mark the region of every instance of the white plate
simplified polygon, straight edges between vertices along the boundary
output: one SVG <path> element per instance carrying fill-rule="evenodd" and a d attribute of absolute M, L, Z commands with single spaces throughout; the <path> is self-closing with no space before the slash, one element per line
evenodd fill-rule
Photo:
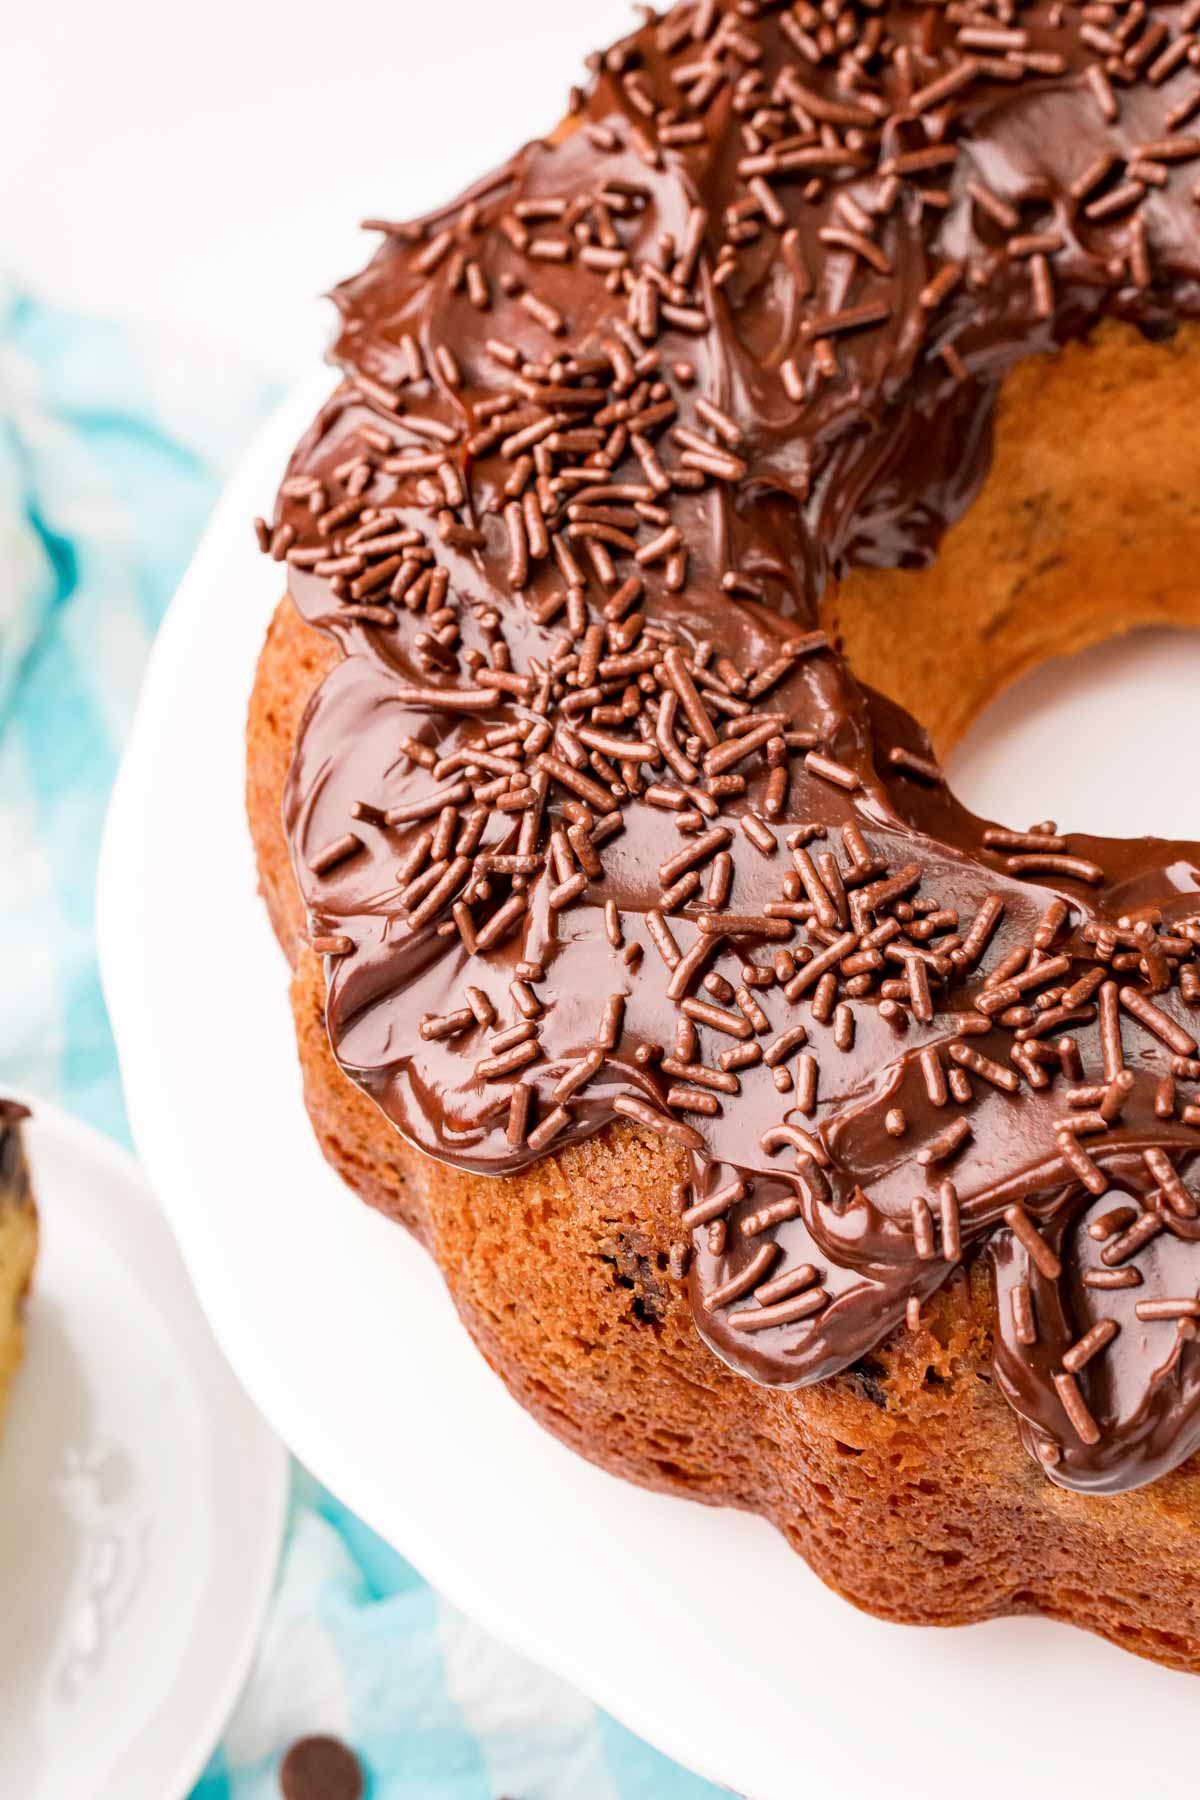
<path fill-rule="evenodd" d="M 161 633 L 108 825 L 100 892 L 103 968 L 137 1140 L 221 1343 L 256 1401 L 308 1466 L 462 1608 L 522 1651 L 575 1682 L 634 1729 L 694 1769 L 763 1800 L 834 1784 L 841 1800 L 888 1794 L 999 1800 L 1071 1790 L 1126 1796 L 1152 1767 L 1159 1785 L 1192 1780 L 1196 1684 L 1073 1631 L 1038 1621 L 1005 1621 L 956 1633 L 888 1627 L 833 1597 L 761 1521 L 648 1494 L 600 1473 L 543 1433 L 514 1403 L 467 1339 L 433 1266 L 406 1235 L 355 1200 L 320 1160 L 302 1105 L 282 961 L 259 901 L 242 803 L 244 714 L 261 637 L 282 585 L 278 570 L 254 555 L 249 519 L 268 504 L 289 449 L 329 385 L 322 376 L 282 408 L 234 478 Z M 1023 819 L 1041 811 L 1032 785 L 1013 802 Z"/>
<path fill-rule="evenodd" d="M 28 1311 L 27 1347 L 0 1450 L 0 1789 L 21 1800 L 177 1800 L 204 1767 L 249 1666 L 276 1567 L 286 1506 L 287 1460 L 283 1447 L 253 1410 L 213 1341 L 169 1231 L 131 1156 L 46 1103 L 25 1097 L 35 1110 L 26 1131 L 41 1218 L 41 1249 Z"/>

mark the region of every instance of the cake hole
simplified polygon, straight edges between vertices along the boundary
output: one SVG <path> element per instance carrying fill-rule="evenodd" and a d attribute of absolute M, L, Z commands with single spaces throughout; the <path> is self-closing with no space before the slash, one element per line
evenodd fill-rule
<path fill-rule="evenodd" d="M 947 773 L 956 796 L 976 814 L 1018 828 L 1052 817 L 1064 831 L 1110 836 L 1186 838 L 1197 833 L 1189 750 L 1200 683 L 1200 632 L 1147 628 L 1068 657 L 1050 659 L 997 696 L 974 721 L 947 761 Z"/>

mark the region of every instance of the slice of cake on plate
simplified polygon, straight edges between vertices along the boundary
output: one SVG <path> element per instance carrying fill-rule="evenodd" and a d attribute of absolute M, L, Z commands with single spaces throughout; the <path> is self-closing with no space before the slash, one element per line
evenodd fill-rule
<path fill-rule="evenodd" d="M 17 1102 L 0 1099 L 0 1425 L 6 1410 L 10 1384 L 23 1353 L 23 1307 L 31 1282 L 37 1247 L 38 1225 L 37 1214 L 22 1138 L 22 1122 L 29 1116 L 27 1108 Z"/>

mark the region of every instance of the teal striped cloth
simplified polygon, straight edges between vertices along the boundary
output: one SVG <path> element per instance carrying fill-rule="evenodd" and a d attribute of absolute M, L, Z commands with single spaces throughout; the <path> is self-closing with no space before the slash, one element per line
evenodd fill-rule
<path fill-rule="evenodd" d="M 93 886 L 104 811 L 151 639 L 231 462 L 271 402 L 260 378 L 209 348 L 64 314 L 5 288 L 0 280 L 0 996 L 0 1079 L 45 1093 L 120 1139 L 128 1139 L 116 1060 L 99 984 L 93 938 Z M 330 1731 L 355 1747 L 367 1771 L 369 1800 L 695 1800 L 718 1791 L 667 1761 L 570 1688 L 494 1642 L 436 1596 L 415 1570 L 296 1467 L 287 1546 L 268 1623 L 246 1690 L 193 1800 L 273 1800 L 281 1755 L 297 1736 Z"/>

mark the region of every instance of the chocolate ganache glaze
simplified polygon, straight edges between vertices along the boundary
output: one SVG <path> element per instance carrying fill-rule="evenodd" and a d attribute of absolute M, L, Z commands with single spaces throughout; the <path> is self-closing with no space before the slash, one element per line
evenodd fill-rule
<path fill-rule="evenodd" d="M 342 383 L 295 454 L 262 545 L 287 564 L 294 603 L 343 653 L 306 711 L 285 798 L 286 826 L 316 949 L 327 957 L 328 1027 L 338 1061 L 414 1145 L 481 1174 L 512 1171 L 622 1118 L 668 1136 L 687 1156 L 673 1264 L 713 1351 L 755 1381 L 790 1386 L 827 1378 L 870 1350 L 977 1252 L 991 1255 L 998 1301 L 997 1375 L 1030 1450 L 1063 1486 L 1112 1492 L 1152 1480 L 1200 1446 L 1200 1207 L 1190 1187 L 1200 1153 L 1200 847 L 999 830 L 971 817 L 947 791 L 918 724 L 858 681 L 818 623 L 820 596 L 849 564 L 923 564 L 985 477 L 998 386 L 1015 362 L 1120 316 L 1155 337 L 1200 312 L 1200 215 L 1191 193 L 1200 146 L 1200 4 L 723 4 L 695 0 L 597 56 L 564 125 L 444 210 L 412 225 L 375 221 L 385 240 L 367 270 L 338 290 Z"/>

